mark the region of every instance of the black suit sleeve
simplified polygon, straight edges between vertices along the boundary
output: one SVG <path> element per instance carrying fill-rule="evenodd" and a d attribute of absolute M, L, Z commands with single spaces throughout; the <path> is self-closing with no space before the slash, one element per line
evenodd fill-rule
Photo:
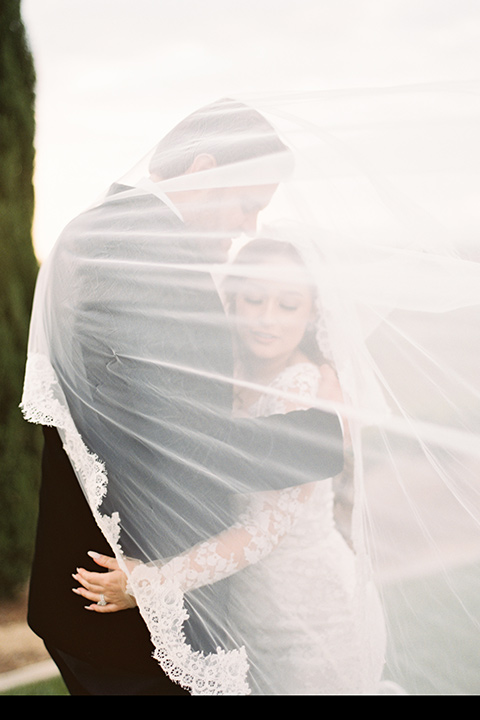
<path fill-rule="evenodd" d="M 231 439 L 229 451 L 224 456 L 219 452 L 219 473 L 225 477 L 230 477 L 230 482 L 241 492 L 251 490 L 278 489 L 333 477 L 342 471 L 344 462 L 343 435 L 340 421 L 337 415 L 314 409 L 308 409 L 253 420 L 234 420 L 230 429 Z M 235 473 L 231 474 L 234 466 Z"/>

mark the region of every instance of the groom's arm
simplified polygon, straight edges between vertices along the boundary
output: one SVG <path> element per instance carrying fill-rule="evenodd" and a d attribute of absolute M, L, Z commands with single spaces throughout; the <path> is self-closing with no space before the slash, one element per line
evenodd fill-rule
<path fill-rule="evenodd" d="M 308 409 L 253 420 L 245 419 L 232 421 L 224 454 L 219 452 L 214 464 L 218 473 L 230 483 L 234 492 L 244 492 L 264 490 L 274 490 L 332 477 L 343 471 L 344 457 L 344 441 L 341 421 L 337 415 L 317 409 Z"/>

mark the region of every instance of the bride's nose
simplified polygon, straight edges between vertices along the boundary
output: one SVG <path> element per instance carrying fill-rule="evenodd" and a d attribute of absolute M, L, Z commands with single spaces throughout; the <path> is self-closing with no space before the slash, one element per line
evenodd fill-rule
<path fill-rule="evenodd" d="M 259 315 L 259 320 L 262 325 L 271 325 L 275 320 L 275 304 L 273 299 L 266 299 L 262 305 Z"/>

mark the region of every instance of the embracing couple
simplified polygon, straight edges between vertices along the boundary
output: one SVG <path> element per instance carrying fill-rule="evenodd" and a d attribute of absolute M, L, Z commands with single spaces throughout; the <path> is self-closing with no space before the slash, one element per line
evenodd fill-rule
<path fill-rule="evenodd" d="M 342 402 L 337 377 L 318 344 L 322 310 L 321 289 L 295 242 L 262 236 L 246 241 L 231 260 L 223 282 L 215 284 L 214 273 L 227 258 L 233 236 L 255 232 L 258 214 L 268 206 L 291 161 L 289 151 L 260 112 L 228 99 L 191 114 L 160 142 L 150 159 L 146 180 L 116 183 L 105 198 L 69 224 L 40 272 L 32 320 L 30 367 L 46 359 L 46 374 L 27 370 L 23 405 L 27 415 L 46 418 L 38 535 L 30 588 L 29 623 L 46 644 L 72 694 L 101 695 L 238 694 L 302 694 L 375 692 L 383 662 L 382 614 L 375 598 L 358 589 L 354 554 L 334 524 L 332 478 L 342 472 L 348 431 L 336 413 L 321 409 L 324 402 Z"/>

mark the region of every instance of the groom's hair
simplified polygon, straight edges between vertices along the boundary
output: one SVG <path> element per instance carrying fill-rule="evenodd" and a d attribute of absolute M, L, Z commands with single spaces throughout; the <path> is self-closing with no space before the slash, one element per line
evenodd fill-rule
<path fill-rule="evenodd" d="M 203 107 L 189 115 L 171 130 L 158 144 L 150 162 L 150 172 L 166 179 L 183 175 L 191 165 L 195 157 L 204 153 L 211 154 L 219 166 L 255 158 L 280 153 L 291 154 L 287 146 L 281 141 L 272 125 L 256 110 L 240 102 L 226 98 Z"/>

